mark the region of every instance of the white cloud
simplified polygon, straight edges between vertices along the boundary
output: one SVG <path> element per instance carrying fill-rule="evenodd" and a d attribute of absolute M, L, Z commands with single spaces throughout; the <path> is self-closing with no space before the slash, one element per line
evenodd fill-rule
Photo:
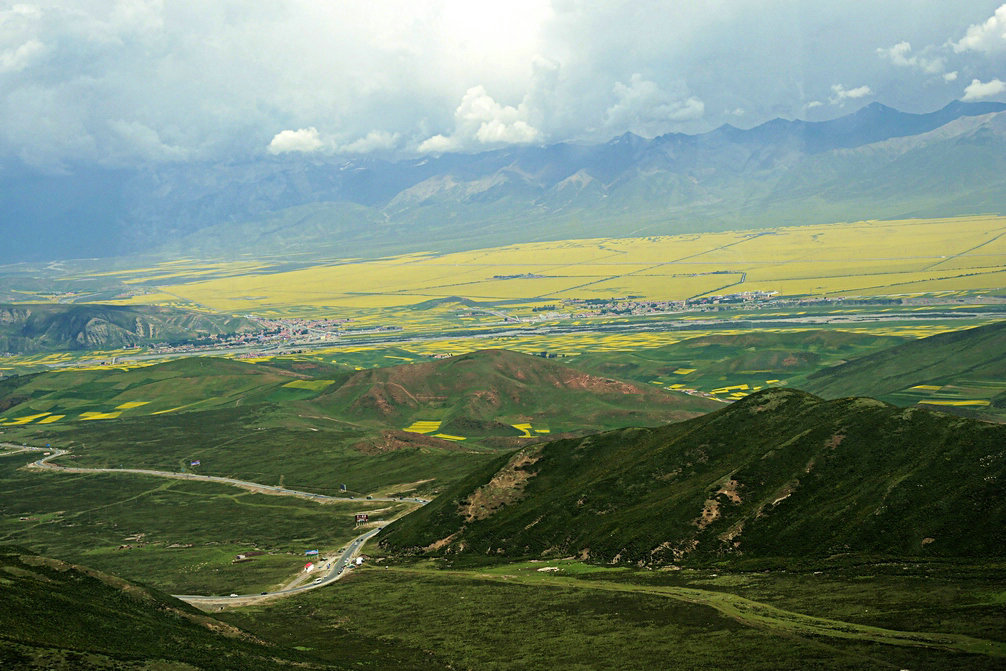
<path fill-rule="evenodd" d="M 1006 51 L 1006 4 L 1002 4 L 984 23 L 972 25 L 968 28 L 963 38 L 952 45 L 955 52 L 960 53 L 968 51 L 974 51 L 992 53 Z"/>
<path fill-rule="evenodd" d="M 646 79 L 639 73 L 635 73 L 630 76 L 629 83 L 617 82 L 612 89 L 617 101 L 606 110 L 604 123 L 606 127 L 616 130 L 627 129 L 644 136 L 653 136 L 666 132 L 677 123 L 697 120 L 703 117 L 705 110 L 704 102 L 695 96 L 687 95 L 683 85 L 679 84 L 680 94 L 676 96 L 664 90 L 656 83 Z"/>
<path fill-rule="evenodd" d="M 353 153 L 368 153 L 376 151 L 386 151 L 394 149 L 397 145 L 400 137 L 399 133 L 391 133 L 386 131 L 372 130 L 365 136 L 347 144 L 343 145 L 338 148 L 338 152 Z"/>
<path fill-rule="evenodd" d="M 844 104 L 845 100 L 850 99 L 859 99 L 873 94 L 870 87 L 866 85 L 861 86 L 851 89 L 847 89 L 841 84 L 834 84 L 830 87 L 834 95 L 828 100 L 833 104 Z"/>
<path fill-rule="evenodd" d="M 459 150 L 463 144 L 458 140 L 449 138 L 441 134 L 437 134 L 425 140 L 419 144 L 417 150 L 422 153 L 435 153 L 433 154 L 445 153 Z"/>
<path fill-rule="evenodd" d="M 146 160 L 159 161 L 176 161 L 188 159 L 191 153 L 185 148 L 168 144 L 163 141 L 158 132 L 142 123 L 135 121 L 116 120 L 109 123 L 110 128 L 118 137 L 118 146 L 112 148 L 119 153 L 127 156 L 131 153 L 140 153 Z"/>
<path fill-rule="evenodd" d="M 30 66 L 33 62 L 38 60 L 46 53 L 47 49 L 43 43 L 36 39 L 31 39 L 15 48 L 0 52 L 0 73 L 21 71 Z"/>
<path fill-rule="evenodd" d="M 958 77 L 958 71 L 951 71 L 953 72 L 944 73 L 943 76 L 944 81 L 951 82 L 955 81 Z"/>
<path fill-rule="evenodd" d="M 929 74 L 941 74 L 945 68 L 945 60 L 941 57 L 930 57 L 919 55 L 912 55 L 912 48 L 910 42 L 902 41 L 889 48 L 880 48 L 876 50 L 879 55 L 888 59 L 895 65 L 899 67 L 915 67 Z"/>
<path fill-rule="evenodd" d="M 823 106 L 825 104 L 822 102 L 817 100 L 813 100 L 806 104 L 805 107 L 807 110 Z"/>
<path fill-rule="evenodd" d="M 284 130 L 276 134 L 268 145 L 267 150 L 271 155 L 293 152 L 310 153 L 321 149 L 324 145 L 315 126 L 296 130 Z"/>
<path fill-rule="evenodd" d="M 467 90 L 454 114 L 455 128 L 449 136 L 438 134 L 428 138 L 419 144 L 418 151 L 426 153 L 439 153 L 491 146 L 540 142 L 543 138 L 541 131 L 529 123 L 530 110 L 526 99 L 516 107 L 502 105 L 489 95 L 484 86 L 478 85 Z"/>
<path fill-rule="evenodd" d="M 991 12 L 1005 1 L 887 0 L 881 3 L 851 3 L 846 0 L 795 3 L 790 0 L 712 0 L 708 3 L 559 0 L 512 0 L 506 4 L 461 0 L 382 0 L 378 2 L 327 2 L 316 0 L 215 0 L 208 2 L 149 0 L 0 0 L 0 165 L 27 155 L 35 164 L 140 163 L 184 155 L 193 160 L 247 158 L 271 151 L 414 153 L 418 144 L 428 151 L 475 150 L 515 143 L 576 140 L 603 141 L 628 130 L 648 136 L 671 131 L 702 132 L 737 117 L 731 112 L 741 107 L 750 125 L 814 109 L 807 101 L 849 101 L 859 88 L 841 96 L 828 89 L 835 82 L 868 82 L 885 104 L 912 110 L 938 109 L 948 102 L 948 87 L 905 85 L 905 75 L 935 68 L 940 58 L 966 82 L 1003 76 L 1000 59 L 973 57 L 1001 43 L 1001 11 Z M 458 115 L 459 104 L 476 84 L 482 84 L 486 106 Z M 314 126 L 319 136 L 295 135 Z M 950 37 L 968 54 L 955 54 Z"/>
<path fill-rule="evenodd" d="M 965 88 L 965 92 L 961 99 L 963 101 L 970 101 L 981 100 L 997 96 L 1006 92 L 1006 83 L 996 78 L 984 83 L 977 79 L 973 79 L 971 83 Z"/>

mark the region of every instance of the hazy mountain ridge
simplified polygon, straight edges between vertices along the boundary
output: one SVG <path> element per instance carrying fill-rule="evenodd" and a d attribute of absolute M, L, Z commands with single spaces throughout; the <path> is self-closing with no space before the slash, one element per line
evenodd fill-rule
<path fill-rule="evenodd" d="M 0 351 L 21 354 L 45 351 L 71 351 L 141 345 L 156 342 L 186 341 L 205 336 L 259 329 L 247 319 L 153 306 L 130 307 L 103 305 L 39 304 L 0 304 Z"/>
<path fill-rule="evenodd" d="M 106 256 L 167 245 L 165 251 L 216 255 L 252 251 L 312 250 L 320 245 L 349 255 L 418 249 L 429 243 L 476 245 L 499 240 L 688 232 L 698 230 L 931 214 L 962 214 L 1006 209 L 1001 168 L 1006 149 L 1000 118 L 1006 103 L 954 103 L 933 113 L 911 115 L 875 103 L 844 117 L 820 123 L 777 119 L 744 131 L 727 125 L 701 135 L 668 134 L 648 140 L 629 133 L 599 145 L 564 144 L 510 148 L 475 154 L 453 154 L 394 162 L 375 158 L 284 156 L 221 164 L 165 165 L 138 170 L 103 171 L 79 167 L 62 176 L 33 176 L 24 170 L 8 169 L 0 202 L 13 225 L 6 241 L 19 257 Z M 59 234 L 72 220 L 76 233 L 63 239 Z"/>

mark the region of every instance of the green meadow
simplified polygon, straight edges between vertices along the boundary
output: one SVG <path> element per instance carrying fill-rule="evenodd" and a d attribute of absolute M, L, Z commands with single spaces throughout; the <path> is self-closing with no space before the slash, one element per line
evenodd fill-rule
<path fill-rule="evenodd" d="M 431 666 L 496 670 L 539 669 L 798 669 L 997 669 L 1006 661 L 1006 639 L 1002 636 L 1003 588 L 1001 567 L 903 563 L 890 568 L 826 566 L 795 573 L 776 571 L 735 573 L 719 570 L 667 572 L 588 566 L 574 562 L 534 562 L 464 570 L 427 562 L 413 563 L 382 560 L 342 581 L 337 590 L 322 590 L 277 603 L 221 614 L 229 622 L 286 645 L 297 643 L 322 660 L 373 667 L 340 642 L 356 637 L 382 641 L 385 646 L 432 656 Z"/>
<path fill-rule="evenodd" d="M 36 455 L 0 455 L 0 543 L 13 543 L 43 554 L 88 566 L 176 594 L 225 594 L 263 591 L 286 582 L 304 565 L 303 552 L 312 549 L 336 551 L 357 534 L 354 514 L 367 511 L 376 519 L 391 519 L 409 509 L 407 505 L 348 500 L 344 503 L 320 504 L 294 498 L 260 494 L 216 483 L 190 482 L 130 474 L 80 474 L 30 471 L 20 468 Z M 243 562 L 233 562 L 237 554 L 256 550 L 268 553 Z"/>

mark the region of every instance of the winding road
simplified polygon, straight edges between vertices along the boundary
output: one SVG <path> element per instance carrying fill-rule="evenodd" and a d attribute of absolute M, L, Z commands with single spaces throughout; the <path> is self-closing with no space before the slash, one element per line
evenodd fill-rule
<path fill-rule="evenodd" d="M 318 494 L 224 477 L 145 469 L 68 467 L 54 464 L 50 461 L 70 453 L 66 450 L 50 447 L 37 447 L 0 442 L 0 448 L 11 450 L 6 454 L 16 454 L 22 452 L 42 452 L 44 456 L 28 464 L 28 468 L 53 470 L 70 473 L 128 473 L 184 480 L 214 482 L 242 488 L 258 493 L 301 498 L 321 503 L 343 503 L 351 501 L 400 502 L 424 505 L 430 501 L 420 498 L 402 498 L 369 496 L 364 499 Z M 290 595 L 330 585 L 339 579 L 366 542 L 382 530 L 382 526 L 368 531 L 354 538 L 342 551 L 337 559 L 325 563 L 326 568 L 315 574 L 311 583 L 272 591 L 253 594 L 239 594 L 233 593 L 229 596 L 179 595 L 174 596 L 191 604 L 204 607 L 216 605 L 241 605 L 260 600 Z"/>

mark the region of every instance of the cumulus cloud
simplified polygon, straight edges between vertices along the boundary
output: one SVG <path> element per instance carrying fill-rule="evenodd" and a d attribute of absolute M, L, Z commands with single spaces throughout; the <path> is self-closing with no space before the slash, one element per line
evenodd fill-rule
<path fill-rule="evenodd" d="M 694 95 L 675 95 L 662 89 L 658 84 L 645 78 L 640 73 L 633 73 L 628 83 L 616 82 L 612 90 L 617 101 L 606 110 L 604 123 L 606 127 L 614 129 L 627 129 L 640 135 L 652 136 L 665 132 L 676 123 L 696 120 L 702 118 L 705 112 L 705 103 Z M 677 88 L 684 90 L 683 85 L 679 84 Z"/>
<path fill-rule="evenodd" d="M 15 72 L 23 70 L 41 58 L 47 50 L 45 45 L 37 39 L 31 39 L 15 48 L 6 50 L 0 53 L 0 73 L 9 72 Z"/>
<path fill-rule="evenodd" d="M 455 127 L 450 135 L 437 134 L 419 143 L 418 151 L 425 153 L 441 153 L 481 147 L 532 143 L 542 141 L 542 132 L 528 122 L 530 111 L 526 100 L 517 106 L 502 105 L 489 95 L 484 86 L 478 85 L 467 90 L 454 114 Z"/>
<path fill-rule="evenodd" d="M 401 134 L 378 130 L 372 130 L 363 137 L 338 147 L 339 152 L 363 154 L 378 151 L 388 151 L 393 149 L 397 146 Z"/>
<path fill-rule="evenodd" d="M 961 100 L 966 101 L 973 101 L 987 99 L 997 96 L 1006 92 L 1006 83 L 996 78 L 986 82 L 982 82 L 978 79 L 973 79 L 971 83 L 967 86 Z"/>
<path fill-rule="evenodd" d="M 815 100 L 808 102 L 804 107 L 808 110 L 823 106 L 824 104 L 822 101 Z"/>
<path fill-rule="evenodd" d="M 988 54 L 1002 54 L 1002 10 L 990 11 L 1005 0 L 959 3 L 942 0 L 886 0 L 882 3 L 850 3 L 846 0 L 794 3 L 790 0 L 714 0 L 710 3 L 555 0 L 512 0 L 506 4 L 457 0 L 383 0 L 369 3 L 308 0 L 219 0 L 183 3 L 160 0 L 0 0 L 0 168 L 19 159 L 36 165 L 135 164 L 160 160 L 245 159 L 272 151 L 288 156 L 370 152 L 469 151 L 517 143 L 605 140 L 629 130 L 647 136 L 678 130 L 700 132 L 737 118 L 731 111 L 743 108 L 746 125 L 814 110 L 809 101 L 851 102 L 863 88 L 828 90 L 833 82 L 868 82 L 887 105 L 920 111 L 945 106 L 951 91 L 933 74 L 937 86 L 905 85 L 942 59 L 946 70 L 960 71 L 962 83 L 1004 77 Z"/>
<path fill-rule="evenodd" d="M 830 87 L 834 95 L 829 99 L 832 104 L 843 104 L 848 99 L 856 100 L 873 94 L 870 86 L 864 85 L 850 89 L 846 89 L 842 84 L 835 84 Z"/>
<path fill-rule="evenodd" d="M 952 71 L 943 74 L 943 78 L 945 82 L 951 82 L 955 81 L 958 77 L 958 71 Z"/>
<path fill-rule="evenodd" d="M 267 148 L 267 152 L 274 155 L 293 152 L 308 153 L 320 150 L 324 145 L 316 128 L 311 127 L 294 130 L 284 130 L 276 134 L 272 139 Z"/>
<path fill-rule="evenodd" d="M 896 66 L 917 68 L 928 74 L 941 74 L 945 68 L 945 62 L 943 58 L 937 56 L 929 57 L 922 55 L 913 55 L 911 44 L 905 40 L 887 48 L 880 48 L 876 50 L 879 55 L 888 59 Z"/>
<path fill-rule="evenodd" d="M 994 14 L 983 23 L 972 25 L 968 28 L 963 38 L 952 44 L 954 51 L 958 53 L 973 51 L 989 53 L 997 53 L 1006 50 L 1006 3 L 995 10 Z"/>

